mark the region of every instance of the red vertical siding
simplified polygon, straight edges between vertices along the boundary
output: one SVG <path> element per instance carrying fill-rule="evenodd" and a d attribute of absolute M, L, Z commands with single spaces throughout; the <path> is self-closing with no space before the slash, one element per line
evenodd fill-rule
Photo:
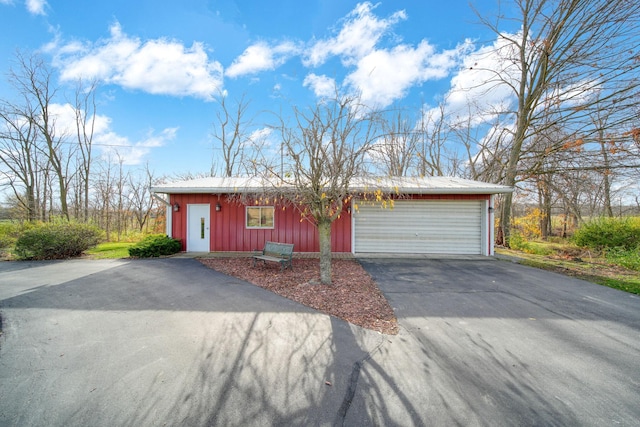
<path fill-rule="evenodd" d="M 247 229 L 245 225 L 245 205 L 229 199 L 224 195 L 219 196 L 206 194 L 179 194 L 170 196 L 170 204 L 178 203 L 180 207 L 179 212 L 173 212 L 172 232 L 174 237 L 182 240 L 182 248 L 186 251 L 187 225 L 187 204 L 211 204 L 211 224 L 210 231 L 211 251 L 251 251 L 255 249 L 262 248 L 267 240 L 291 243 L 295 244 L 295 252 L 319 252 L 319 242 L 317 228 L 307 220 L 302 220 L 298 211 L 293 207 L 275 206 L 274 229 Z M 335 221 L 332 227 L 332 252 L 351 252 L 351 215 L 345 210 L 339 219 Z M 217 202 L 221 207 L 220 211 L 216 211 Z"/>
<path fill-rule="evenodd" d="M 179 210 L 172 213 L 173 220 L 172 227 L 172 237 L 182 240 L 182 250 L 186 250 L 187 238 L 187 204 L 210 204 L 211 211 L 210 212 L 211 221 L 210 232 L 212 232 L 213 226 L 213 215 L 215 211 L 215 202 L 209 195 L 203 194 L 179 194 L 170 196 L 170 203 L 173 205 L 178 202 L 179 206 Z"/>
<path fill-rule="evenodd" d="M 319 242 L 317 229 L 310 221 L 302 220 L 298 211 L 293 207 L 275 206 L 274 229 L 247 229 L 245 225 L 245 205 L 229 199 L 226 195 L 196 194 L 175 194 L 170 196 L 170 204 L 180 204 L 179 211 L 173 212 L 172 233 L 174 237 L 182 240 L 182 248 L 186 251 L 187 223 L 187 204 L 210 204 L 211 208 L 210 212 L 211 222 L 210 233 L 211 251 L 250 251 L 263 247 L 265 241 L 269 240 L 295 244 L 295 252 L 319 252 Z M 346 208 L 339 218 L 332 225 L 332 252 L 351 252 L 352 232 L 351 214 Z M 490 200 L 490 195 L 415 195 L 410 198 L 429 200 L 437 199 L 458 200 Z M 220 211 L 216 211 L 217 202 L 221 207 Z"/>

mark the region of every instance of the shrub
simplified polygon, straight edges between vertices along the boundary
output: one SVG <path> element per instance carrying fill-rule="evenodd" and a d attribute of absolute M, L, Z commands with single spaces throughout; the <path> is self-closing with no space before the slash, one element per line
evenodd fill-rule
<path fill-rule="evenodd" d="M 524 252 L 528 254 L 531 248 L 529 244 L 524 237 L 524 236 L 515 230 L 512 230 L 511 234 L 509 237 L 509 247 L 512 249 Z"/>
<path fill-rule="evenodd" d="M 92 225 L 70 222 L 60 222 L 58 223 L 52 223 L 36 224 L 32 228 L 28 227 L 18 238 L 15 245 L 15 253 L 19 259 L 33 259 L 37 260 L 54 259 L 60 259 L 72 257 L 80 255 L 84 251 L 95 246 L 100 242 L 102 235 L 102 231 L 98 228 Z"/>
<path fill-rule="evenodd" d="M 631 218 L 602 218 L 583 224 L 575 233 L 573 237 L 574 243 L 579 246 L 600 250 L 611 248 L 621 248 L 624 250 L 630 250 L 640 248 L 640 222 Z"/>
<path fill-rule="evenodd" d="M 180 240 L 171 238 L 165 235 L 152 235 L 145 238 L 140 242 L 128 249 L 130 256 L 139 257 L 156 257 L 170 255 L 177 253 L 182 249 Z"/>
<path fill-rule="evenodd" d="M 513 228 L 517 229 L 518 233 L 523 237 L 529 239 L 541 238 L 540 226 L 541 222 L 545 215 L 540 209 L 536 208 L 529 211 L 525 216 L 514 218 L 512 224 Z"/>
<path fill-rule="evenodd" d="M 5 249 L 13 246 L 19 234 L 20 227 L 18 223 L 11 222 L 7 221 L 2 221 L 0 224 L 0 253 Z"/>
<path fill-rule="evenodd" d="M 640 250 L 636 249 L 627 250 L 620 248 L 612 248 L 606 251 L 606 259 L 613 263 L 631 270 L 640 271 Z"/>

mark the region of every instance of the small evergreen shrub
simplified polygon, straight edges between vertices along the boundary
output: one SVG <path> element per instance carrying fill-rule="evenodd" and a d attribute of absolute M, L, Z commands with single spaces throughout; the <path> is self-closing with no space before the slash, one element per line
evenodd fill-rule
<path fill-rule="evenodd" d="M 602 218 L 583 224 L 575 233 L 573 237 L 574 243 L 579 246 L 599 250 L 614 248 L 621 248 L 624 250 L 632 250 L 640 247 L 640 221 L 629 218 Z"/>
<path fill-rule="evenodd" d="M 20 259 L 46 260 L 51 259 L 61 259 L 78 256 L 84 251 L 95 246 L 101 241 L 102 231 L 97 227 L 86 224 L 70 222 L 61 222 L 57 223 L 42 223 L 27 228 L 17 239 L 15 245 L 15 254 Z"/>
<path fill-rule="evenodd" d="M 135 257 L 147 258 L 148 257 L 156 257 L 170 255 L 180 252 L 182 248 L 180 240 L 171 238 L 165 235 L 152 235 L 146 237 L 141 241 L 128 249 L 130 256 Z"/>

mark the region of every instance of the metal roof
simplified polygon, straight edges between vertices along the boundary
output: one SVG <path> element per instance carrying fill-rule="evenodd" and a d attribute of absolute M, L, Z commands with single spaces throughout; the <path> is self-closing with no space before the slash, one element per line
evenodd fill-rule
<path fill-rule="evenodd" d="M 453 177 L 441 177 L 363 177 L 352 180 L 351 189 L 354 192 L 381 190 L 385 192 L 394 192 L 408 194 L 492 194 L 509 193 L 513 191 L 512 187 Z M 174 194 L 202 193 L 221 194 L 236 193 L 236 194 L 260 192 L 274 187 L 284 189 L 293 187 L 289 184 L 258 177 L 207 177 L 196 179 L 156 185 L 151 187 L 151 192 L 155 193 Z"/>

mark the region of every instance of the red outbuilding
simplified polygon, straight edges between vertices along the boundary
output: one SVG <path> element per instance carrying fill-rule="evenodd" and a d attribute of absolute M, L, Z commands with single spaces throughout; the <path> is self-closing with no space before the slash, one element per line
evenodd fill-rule
<path fill-rule="evenodd" d="M 429 177 L 423 178 L 396 177 L 392 178 L 372 178 L 353 181 L 352 197 L 332 227 L 332 252 L 363 253 L 457 254 L 493 255 L 494 227 L 493 205 L 494 195 L 513 191 L 511 187 L 451 177 Z M 156 194 L 163 194 L 167 209 L 167 235 L 182 240 L 183 250 L 190 252 L 246 252 L 262 248 L 266 241 L 293 243 L 295 252 L 319 252 L 318 232 L 314 224 L 303 218 L 297 208 L 276 198 L 245 196 L 272 193 L 267 182 L 257 178 L 236 178 L 209 177 L 154 186 L 151 191 Z M 358 195 L 378 190 L 396 195 L 392 208 L 359 200 Z"/>

